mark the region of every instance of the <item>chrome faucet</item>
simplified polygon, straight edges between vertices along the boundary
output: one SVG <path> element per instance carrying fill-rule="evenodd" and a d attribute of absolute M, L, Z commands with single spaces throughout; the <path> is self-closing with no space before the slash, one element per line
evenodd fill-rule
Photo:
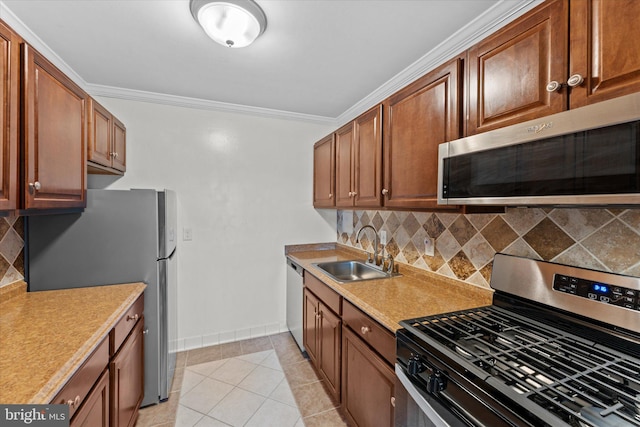
<path fill-rule="evenodd" d="M 359 242 L 361 232 L 365 229 L 368 228 L 372 229 L 375 235 L 373 261 L 371 261 L 371 256 L 369 253 L 367 262 L 370 263 L 374 263 L 372 264 L 377 265 L 378 256 L 379 238 L 377 230 L 372 226 L 370 225 L 365 225 L 360 228 L 357 233 L 356 238 L 356 243 L 360 243 L 360 240 Z"/>

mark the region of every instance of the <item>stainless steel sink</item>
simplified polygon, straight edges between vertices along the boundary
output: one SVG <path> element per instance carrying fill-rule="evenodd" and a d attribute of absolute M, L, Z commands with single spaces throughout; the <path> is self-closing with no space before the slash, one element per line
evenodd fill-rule
<path fill-rule="evenodd" d="M 336 281 L 342 283 L 367 280 L 382 279 L 398 276 L 398 274 L 391 274 L 384 272 L 377 268 L 359 261 L 349 260 L 351 261 L 338 261 L 313 264 L 322 270 Z"/>

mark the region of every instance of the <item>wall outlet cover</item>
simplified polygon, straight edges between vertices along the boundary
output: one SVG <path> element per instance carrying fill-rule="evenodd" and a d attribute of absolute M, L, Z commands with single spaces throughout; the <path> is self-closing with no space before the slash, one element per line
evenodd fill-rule
<path fill-rule="evenodd" d="M 435 243 L 433 239 L 431 237 L 427 236 L 424 240 L 425 248 L 425 255 L 434 257 L 435 253 Z"/>

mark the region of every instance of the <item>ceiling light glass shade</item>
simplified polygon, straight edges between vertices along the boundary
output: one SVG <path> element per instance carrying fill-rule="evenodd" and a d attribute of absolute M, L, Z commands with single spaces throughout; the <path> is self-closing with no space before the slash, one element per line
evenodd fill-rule
<path fill-rule="evenodd" d="M 229 47 L 238 48 L 248 46 L 259 36 L 263 33 L 266 27 L 266 16 L 260 7 L 253 0 L 225 0 L 221 1 L 211 0 L 191 0 L 190 5 L 191 13 L 204 30 L 208 36 L 218 43 Z"/>

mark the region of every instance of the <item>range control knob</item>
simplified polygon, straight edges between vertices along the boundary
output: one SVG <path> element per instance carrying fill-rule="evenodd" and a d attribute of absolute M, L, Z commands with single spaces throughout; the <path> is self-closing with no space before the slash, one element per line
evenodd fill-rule
<path fill-rule="evenodd" d="M 436 393 L 442 391 L 446 388 L 446 379 L 440 371 L 434 371 L 434 373 L 429 377 L 427 385 L 427 391 L 431 393 Z"/>
<path fill-rule="evenodd" d="M 425 367 L 418 356 L 411 356 L 408 360 L 407 365 L 407 369 L 409 374 L 412 375 L 416 375 L 424 371 Z"/>

